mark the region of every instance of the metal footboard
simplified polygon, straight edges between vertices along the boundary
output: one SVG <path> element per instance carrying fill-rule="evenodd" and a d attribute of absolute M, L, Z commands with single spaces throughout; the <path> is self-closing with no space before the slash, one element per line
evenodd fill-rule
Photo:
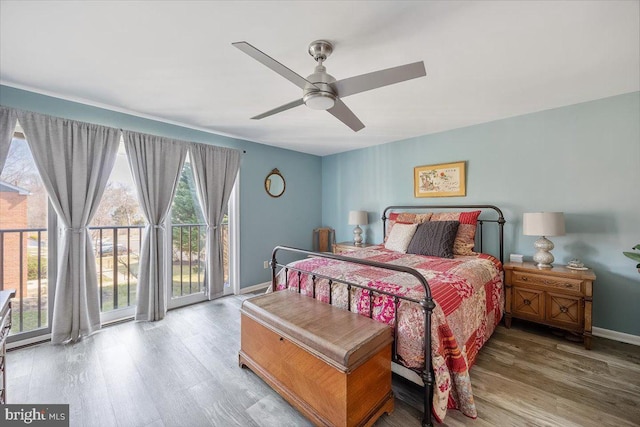
<path fill-rule="evenodd" d="M 329 290 L 329 303 L 331 304 L 333 285 L 340 284 L 347 287 L 347 310 L 351 311 L 351 291 L 353 287 L 369 291 L 369 317 L 373 317 L 373 300 L 376 295 L 385 295 L 393 298 L 394 306 L 394 342 L 392 356 L 393 362 L 400 364 L 397 352 L 398 318 L 398 307 L 401 300 L 419 304 L 422 308 L 424 315 L 424 366 L 418 370 L 412 369 L 419 374 L 425 384 L 424 399 L 424 412 L 422 423 L 423 427 L 432 426 L 432 412 L 431 412 L 434 381 L 431 356 L 431 317 L 435 304 L 432 298 L 431 291 L 426 279 L 417 270 L 408 267 L 377 262 L 327 253 L 316 252 L 284 246 L 278 246 L 273 249 L 271 262 L 272 274 L 272 290 L 277 291 L 276 277 L 278 268 L 285 269 L 286 289 L 296 289 L 300 293 L 303 274 L 311 278 L 312 288 L 312 297 L 316 298 L 316 282 L 319 278 L 328 280 Z M 414 276 L 424 287 L 424 298 L 418 299 L 398 295 L 364 285 L 322 275 L 287 265 L 278 263 L 276 255 L 280 252 L 286 252 L 341 261 L 369 266 L 408 274 Z M 289 271 L 297 272 L 297 283 L 289 283 Z"/>

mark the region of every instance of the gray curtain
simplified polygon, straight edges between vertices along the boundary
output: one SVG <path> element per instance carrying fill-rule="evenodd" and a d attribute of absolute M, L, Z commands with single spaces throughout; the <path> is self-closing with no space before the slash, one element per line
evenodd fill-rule
<path fill-rule="evenodd" d="M 164 224 L 172 203 L 187 150 L 187 143 L 162 137 L 123 131 L 125 145 L 141 208 L 148 224 L 145 229 L 140 257 L 137 296 L 136 320 L 144 320 L 153 321 L 163 319 L 167 310 L 167 283 L 169 279 L 167 260 L 168 256 L 165 246 L 172 233 L 164 231 Z"/>
<path fill-rule="evenodd" d="M 221 226 L 231 191 L 235 181 L 240 164 L 241 152 L 237 150 L 200 144 L 192 144 L 189 149 L 190 157 L 194 170 L 194 175 L 197 192 L 201 205 L 207 227 L 206 242 L 207 259 L 206 264 L 206 282 L 208 298 L 212 299 L 222 296 L 224 291 L 223 262 L 223 248 L 220 244 L 221 232 Z"/>
<path fill-rule="evenodd" d="M 61 230 L 58 251 L 58 273 L 56 284 L 52 326 L 52 340 L 53 344 L 76 340 L 100 328 L 100 315 L 95 261 L 91 239 L 87 227 L 96 211 L 114 164 L 120 139 L 120 131 L 116 129 L 52 117 L 29 112 L 18 111 L 18 116 L 51 203 L 57 213 Z"/>
<path fill-rule="evenodd" d="M 9 150 L 14 132 L 17 119 L 17 114 L 16 110 L 2 106 L 0 106 L 0 173 L 2 172 Z"/>

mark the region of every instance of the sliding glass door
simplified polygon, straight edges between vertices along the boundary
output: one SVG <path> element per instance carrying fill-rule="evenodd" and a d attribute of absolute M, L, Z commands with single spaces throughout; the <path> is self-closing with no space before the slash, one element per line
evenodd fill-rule
<path fill-rule="evenodd" d="M 55 292 L 58 226 L 55 211 L 50 207 L 47 195 L 22 129 L 18 125 L 11 144 L 7 161 L 0 175 L 0 289 L 15 289 L 17 295 L 12 301 L 13 312 L 12 327 L 9 341 L 23 344 L 40 339 L 51 332 L 51 316 Z M 121 142 L 115 164 L 102 199 L 89 228 L 94 250 L 98 280 L 101 323 L 134 317 L 141 241 L 145 222 L 137 198 L 123 141 Z M 206 246 L 204 240 L 207 229 L 196 193 L 191 162 L 187 156 L 167 225 L 169 238 L 167 244 L 169 286 L 167 290 L 169 309 L 206 300 L 205 285 Z M 237 224 L 232 221 L 236 217 L 237 195 L 235 189 L 229 203 L 231 207 L 223 221 L 220 243 L 223 247 L 225 294 L 233 293 L 237 285 L 232 283 L 237 276 L 234 255 L 238 251 L 234 245 L 237 234 Z"/>

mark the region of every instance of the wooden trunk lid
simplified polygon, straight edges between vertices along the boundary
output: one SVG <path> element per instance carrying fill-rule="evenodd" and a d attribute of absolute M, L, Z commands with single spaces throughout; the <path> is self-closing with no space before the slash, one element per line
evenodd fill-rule
<path fill-rule="evenodd" d="M 393 340 L 391 327 L 358 314 L 350 312 L 290 291 L 278 291 L 249 298 L 243 302 L 241 312 L 261 323 L 282 336 L 294 342 L 327 363 L 344 372 L 350 372 L 367 360 L 370 355 L 379 351 Z"/>

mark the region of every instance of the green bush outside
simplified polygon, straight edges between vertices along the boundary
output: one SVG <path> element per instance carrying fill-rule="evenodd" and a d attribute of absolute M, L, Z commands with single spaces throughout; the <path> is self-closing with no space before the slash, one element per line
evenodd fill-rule
<path fill-rule="evenodd" d="M 38 258 L 34 256 L 27 256 L 27 266 L 28 270 L 27 277 L 28 280 L 34 280 L 38 279 Z M 42 279 L 47 278 L 47 258 L 42 257 L 40 264 L 40 274 Z"/>

